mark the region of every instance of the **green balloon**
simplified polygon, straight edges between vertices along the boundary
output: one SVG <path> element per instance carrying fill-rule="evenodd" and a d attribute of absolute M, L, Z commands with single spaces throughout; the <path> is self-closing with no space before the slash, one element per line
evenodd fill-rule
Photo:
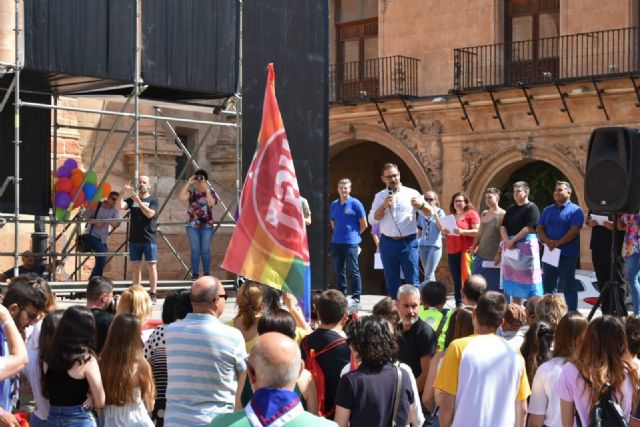
<path fill-rule="evenodd" d="M 90 171 L 92 172 L 87 173 L 86 177 L 86 181 L 87 183 L 91 183 L 95 185 L 97 184 L 97 176 L 95 172 L 94 171 Z"/>
<path fill-rule="evenodd" d="M 68 211 L 65 209 L 60 208 L 56 208 L 55 212 L 55 216 L 57 220 L 63 220 L 67 218 L 68 216 Z"/>
<path fill-rule="evenodd" d="M 92 202 L 98 202 L 102 200 L 103 196 L 103 191 L 102 189 L 98 189 L 95 194 L 92 200 Z"/>

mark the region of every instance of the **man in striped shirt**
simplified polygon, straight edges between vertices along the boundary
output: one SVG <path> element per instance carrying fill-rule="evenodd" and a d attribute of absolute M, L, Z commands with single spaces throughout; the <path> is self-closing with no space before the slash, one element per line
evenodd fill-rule
<path fill-rule="evenodd" d="M 190 296 L 194 312 L 188 314 L 185 319 L 171 324 L 166 328 L 166 340 L 168 381 L 166 394 L 167 402 L 165 417 L 165 425 L 178 426 L 206 426 L 219 414 L 233 412 L 235 408 L 241 406 L 236 400 L 238 385 L 244 383 L 246 372 L 246 353 L 244 340 L 240 331 L 217 320 L 223 312 L 227 295 L 220 281 L 216 277 L 204 276 L 195 281 L 192 286 Z"/>

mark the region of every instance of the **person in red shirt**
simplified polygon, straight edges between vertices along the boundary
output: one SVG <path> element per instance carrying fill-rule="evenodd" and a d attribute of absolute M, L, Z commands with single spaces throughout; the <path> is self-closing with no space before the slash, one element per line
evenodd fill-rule
<path fill-rule="evenodd" d="M 467 259 L 480 225 L 480 217 L 469 200 L 468 196 L 462 192 L 458 192 L 453 195 L 450 205 L 450 214 L 454 214 L 457 227 L 453 230 L 444 229 L 443 233 L 447 238 L 448 263 L 450 272 L 454 287 L 456 306 L 462 306 L 461 290 L 462 282 L 467 278 L 462 276 L 465 271 L 470 275 L 470 271 Z"/>

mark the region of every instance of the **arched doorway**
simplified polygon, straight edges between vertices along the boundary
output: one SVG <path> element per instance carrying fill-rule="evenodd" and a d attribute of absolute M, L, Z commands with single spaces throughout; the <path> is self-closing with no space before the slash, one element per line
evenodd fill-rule
<path fill-rule="evenodd" d="M 337 189 L 337 182 L 342 178 L 349 178 L 352 182 L 352 196 L 360 200 L 363 204 L 368 215 L 374 197 L 377 192 L 383 189 L 383 184 L 380 179 L 382 166 L 388 162 L 397 164 L 400 170 L 402 185 L 421 190 L 418 181 L 404 161 L 397 154 L 380 144 L 368 141 L 355 141 L 343 149 L 330 152 L 329 185 L 328 192 L 330 202 L 338 198 Z M 383 271 L 374 269 L 374 261 L 375 245 L 371 237 L 370 228 L 363 233 L 361 246 L 362 250 L 359 259 L 364 294 L 386 294 Z M 331 258 L 328 253 L 328 270 L 327 278 L 333 288 L 335 285 L 335 275 Z M 329 231 L 327 235 L 328 242 L 332 239 Z"/>

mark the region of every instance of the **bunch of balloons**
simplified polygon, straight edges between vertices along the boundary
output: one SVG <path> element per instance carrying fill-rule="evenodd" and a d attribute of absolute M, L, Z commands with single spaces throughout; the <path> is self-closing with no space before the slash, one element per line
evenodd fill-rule
<path fill-rule="evenodd" d="M 87 175 L 85 184 L 81 187 L 80 186 L 85 177 L 84 172 L 78 168 L 77 162 L 73 159 L 67 159 L 57 170 L 54 182 L 55 196 L 55 203 L 56 209 L 55 214 L 57 219 L 68 219 L 72 210 L 81 206 L 87 207 L 91 203 L 96 203 L 111 192 L 111 186 L 108 182 L 104 182 L 102 186 L 98 188 L 97 185 L 98 180 L 95 172 L 91 171 Z M 75 203 L 71 203 L 75 196 Z"/>

